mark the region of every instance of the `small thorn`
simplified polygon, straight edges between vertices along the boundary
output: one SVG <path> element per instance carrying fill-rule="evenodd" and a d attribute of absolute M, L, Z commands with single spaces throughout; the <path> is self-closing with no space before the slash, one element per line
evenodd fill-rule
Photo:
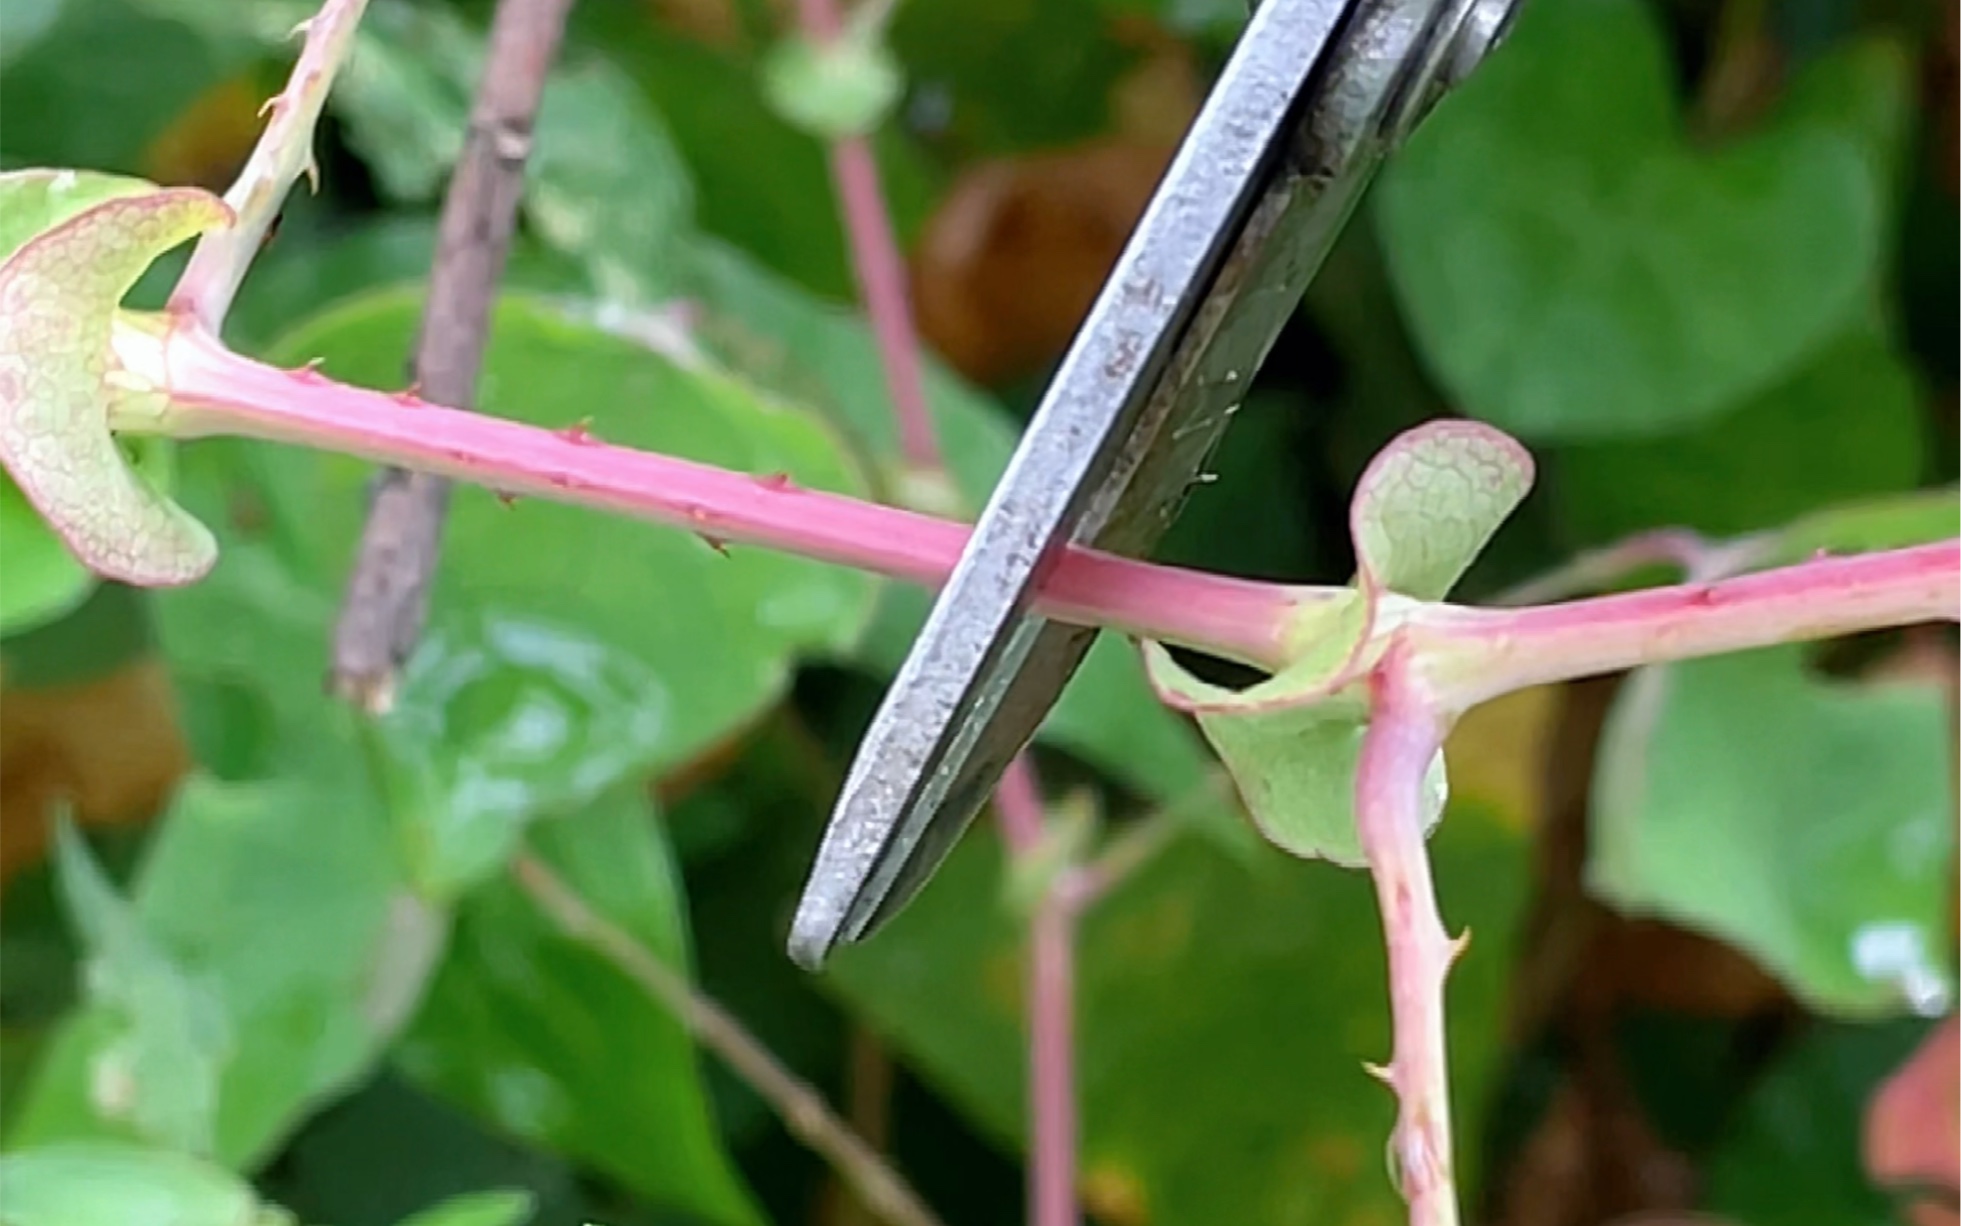
<path fill-rule="evenodd" d="M 309 183 L 310 194 L 318 195 L 320 187 L 320 174 L 318 162 L 314 155 L 310 151 L 302 169 L 302 173 Z"/>
<path fill-rule="evenodd" d="M 287 35 L 288 39 L 297 38 L 303 39 L 310 36 L 314 23 L 314 18 L 308 18 L 298 22 Z"/>
<path fill-rule="evenodd" d="M 758 484 L 765 488 L 777 491 L 787 491 L 793 488 L 790 476 L 784 472 L 777 472 L 764 475 L 760 475 L 755 478 Z"/>
<path fill-rule="evenodd" d="M 1456 937 L 1451 939 L 1449 943 L 1449 952 L 1446 962 L 1446 970 L 1462 958 L 1471 945 L 1472 932 L 1468 927 Z"/>
<path fill-rule="evenodd" d="M 325 359 L 317 357 L 308 360 L 298 367 L 293 368 L 288 372 L 290 376 L 303 382 L 323 382 L 325 377 L 319 371 Z"/>
<path fill-rule="evenodd" d="M 261 119 L 265 118 L 267 114 L 276 110 L 283 100 L 284 94 L 280 93 L 267 98 L 258 109 L 255 117 Z"/>
<path fill-rule="evenodd" d="M 1382 1065 L 1365 1061 L 1362 1065 L 1365 1072 L 1370 1076 L 1393 1090 L 1395 1086 L 1394 1074 L 1392 1065 Z"/>
<path fill-rule="evenodd" d="M 730 557 L 728 545 L 725 540 L 704 533 L 696 533 L 697 537 L 710 548 L 723 557 Z"/>
<path fill-rule="evenodd" d="M 1831 550 L 1821 547 L 1812 552 L 1811 561 L 1822 561 L 1832 556 Z"/>
<path fill-rule="evenodd" d="M 573 444 L 592 444 L 597 442 L 590 430 L 592 418 L 586 417 L 570 425 L 555 431 L 560 437 Z"/>

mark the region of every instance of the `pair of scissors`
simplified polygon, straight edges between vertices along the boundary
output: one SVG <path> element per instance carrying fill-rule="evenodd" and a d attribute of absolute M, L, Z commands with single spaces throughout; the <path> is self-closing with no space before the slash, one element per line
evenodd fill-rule
<path fill-rule="evenodd" d="M 1074 676 L 1097 631 L 1050 621 L 1029 611 L 1047 569 L 1069 542 L 1130 556 L 1148 554 L 1174 520 L 1233 413 L 1382 160 L 1504 36 L 1519 0 L 1259 0 L 1241 37 L 1055 375 L 948 580 L 860 744 L 793 919 L 788 952 L 801 966 L 816 971 L 837 945 L 863 940 L 908 903 L 949 853 Z"/>

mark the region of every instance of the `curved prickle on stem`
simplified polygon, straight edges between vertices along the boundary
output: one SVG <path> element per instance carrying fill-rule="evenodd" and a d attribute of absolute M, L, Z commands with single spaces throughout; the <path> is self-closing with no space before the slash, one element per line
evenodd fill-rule
<path fill-rule="evenodd" d="M 113 382 L 119 370 L 111 345 L 112 324 L 122 298 L 157 257 L 191 237 L 232 222 L 231 212 L 218 198 L 197 189 L 168 189 L 110 199 L 69 216 L 20 245 L 0 266 L 0 460 L 24 494 L 83 564 L 105 577 L 147 587 L 189 583 L 206 573 L 217 559 L 216 542 L 203 525 L 148 484 L 127 464 L 108 427 L 111 402 L 133 392 Z M 165 388 L 145 389 L 134 394 L 165 394 Z"/>

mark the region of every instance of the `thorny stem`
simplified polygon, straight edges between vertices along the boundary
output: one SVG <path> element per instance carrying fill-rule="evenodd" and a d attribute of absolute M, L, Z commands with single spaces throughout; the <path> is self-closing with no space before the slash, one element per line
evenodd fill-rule
<path fill-rule="evenodd" d="M 318 173 L 312 147 L 313 133 L 338 71 L 347 58 L 368 0 L 326 0 L 317 14 L 293 31 L 306 37 L 285 89 L 265 105 L 272 117 L 245 166 L 224 197 L 237 219 L 233 225 L 202 236 L 170 298 L 170 309 L 190 315 L 211 332 L 217 334 L 250 265 L 263 244 L 292 186 L 303 174 L 316 189 Z"/>
<path fill-rule="evenodd" d="M 720 544 L 752 543 L 934 587 L 946 581 L 963 547 L 970 528 L 949 520 L 794 485 L 781 475 L 738 473 L 673 457 L 609 445 L 575 427 L 556 431 L 339 383 L 308 369 L 287 372 L 231 353 L 193 327 L 180 325 L 161 339 L 137 327 L 118 332 L 118 359 L 171 390 L 172 407 L 166 418 L 111 422 L 123 433 L 166 433 L 180 438 L 232 435 L 315 447 L 450 477 L 509 494 L 529 494 L 684 528 Z M 1036 601 L 1038 612 L 1074 624 L 1100 625 L 1272 667 L 1281 665 L 1286 626 L 1300 606 L 1332 598 L 1339 590 L 1284 587 L 1146 563 L 1070 546 Z"/>
<path fill-rule="evenodd" d="M 1444 1000 L 1445 977 L 1465 942 L 1448 937 L 1438 913 L 1426 847 L 1425 781 L 1429 765 L 1441 747 L 1445 723 L 1437 705 L 1412 687 L 1405 652 L 1393 648 L 1374 674 L 1372 717 L 1364 738 L 1357 778 L 1357 831 L 1375 883 L 1388 954 L 1394 1056 L 1386 1068 L 1371 1070 L 1395 1091 L 1400 1105 L 1390 1148 L 1394 1175 L 1408 1204 L 1410 1226 L 1456 1226 L 1458 1219 L 1453 1167 Z"/>
<path fill-rule="evenodd" d="M 411 370 L 412 380 L 440 403 L 461 408 L 472 404 L 488 336 L 489 315 L 515 227 L 535 119 L 573 0 L 498 0 L 490 23 L 485 56 L 459 160 L 449 182 L 438 227 L 437 247 Z M 386 710 L 392 701 L 396 671 L 419 639 L 438 560 L 448 497 L 447 484 L 429 473 L 392 469 L 379 474 L 333 639 L 332 688 L 370 713 Z"/>
<path fill-rule="evenodd" d="M 790 1072 L 736 1020 L 623 930 L 592 909 L 540 859 L 521 853 L 511 864 L 516 883 L 566 936 L 588 947 L 614 965 L 677 1018 L 701 1044 L 728 1064 L 781 1117 L 788 1129 L 841 1174 L 865 1206 L 893 1226 L 941 1226 L 939 1219 L 918 1195 L 847 1122 L 836 1115 L 814 1089 Z"/>
<path fill-rule="evenodd" d="M 1434 606 L 1422 612 L 1407 629 L 1426 688 L 1447 711 L 1460 712 L 1511 691 L 1650 665 L 1935 620 L 1961 620 L 1961 542 L 1947 541 L 1873 553 L 1819 558 L 1799 565 L 1552 605 L 1513 609 Z"/>

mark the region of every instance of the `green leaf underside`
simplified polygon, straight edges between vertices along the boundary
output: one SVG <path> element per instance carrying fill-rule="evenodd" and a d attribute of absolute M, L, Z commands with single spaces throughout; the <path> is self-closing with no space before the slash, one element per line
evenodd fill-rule
<path fill-rule="evenodd" d="M 0 633 L 16 633 L 53 620 L 77 607 L 94 587 L 95 577 L 51 528 L 8 473 L 0 473 L 0 575 Z M 0 173 L 0 261 L 10 256 L 31 238 L 58 225 L 95 204 L 155 192 L 155 185 L 137 178 L 67 170 L 37 169 Z"/>
<path fill-rule="evenodd" d="M 1144 644 L 1146 672 L 1163 702 L 1196 715 L 1204 735 L 1232 774 L 1249 813 L 1264 836 L 1291 854 L 1358 868 L 1366 865 L 1355 825 L 1356 776 L 1370 711 L 1366 672 L 1379 595 L 1386 591 L 1409 599 L 1442 600 L 1527 493 L 1534 473 L 1530 457 L 1517 443 L 1490 427 L 1470 421 L 1438 420 L 1408 430 L 1382 450 L 1364 473 L 1351 504 L 1350 521 L 1360 572 L 1355 589 L 1334 603 L 1305 609 L 1288 636 L 1297 656 L 1288 667 L 1246 690 L 1232 691 L 1198 680 L 1157 643 Z M 1445 763 L 1439 752 L 1424 779 L 1426 834 L 1441 818 L 1447 791 Z"/>
<path fill-rule="evenodd" d="M 1364 585 L 1419 600 L 1440 601 L 1445 597 L 1529 491 L 1534 470 L 1529 452 L 1499 431 L 1475 422 L 1443 420 L 1417 427 L 1392 442 L 1370 464 L 1359 481 L 1350 507 L 1351 530 Z"/>
<path fill-rule="evenodd" d="M 206 528 L 160 493 L 126 463 L 106 424 L 111 392 L 111 320 L 123 295 L 157 256 L 205 230 L 228 224 L 230 214 L 222 202 L 202 191 L 182 189 L 113 197 L 82 210 L 22 244 L 0 267 L 0 460 L 26 497 L 80 560 L 100 575 L 141 586 L 181 584 L 203 575 L 216 560 L 216 544 Z"/>
<path fill-rule="evenodd" d="M 1809 676 L 1803 648 L 1791 645 L 1648 670 L 1622 691 L 1610 719 L 1594 784 L 1591 884 L 1603 897 L 1632 912 L 1661 915 L 1718 937 L 1748 952 L 1820 1012 L 1866 1018 L 1940 1006 L 1953 992 L 1945 950 L 1947 870 L 1953 851 L 1950 737 L 1942 699 L 1931 685 L 1898 683 L 1857 687 Z"/>
<path fill-rule="evenodd" d="M 1874 112 L 1904 84 L 1900 73 L 1845 73 L 1845 98 L 1808 96 L 1765 129 L 1714 151 L 1690 149 L 1657 17 L 1637 0 L 1546 0 L 1526 7 L 1504 46 L 1443 104 L 1386 171 L 1376 197 L 1388 265 L 1415 338 L 1435 373 L 1468 411 L 1538 442 L 1660 433 L 1704 420 L 1763 388 L 1841 329 L 1860 310 L 1882 257 L 1884 179 L 1876 171 Z"/>

